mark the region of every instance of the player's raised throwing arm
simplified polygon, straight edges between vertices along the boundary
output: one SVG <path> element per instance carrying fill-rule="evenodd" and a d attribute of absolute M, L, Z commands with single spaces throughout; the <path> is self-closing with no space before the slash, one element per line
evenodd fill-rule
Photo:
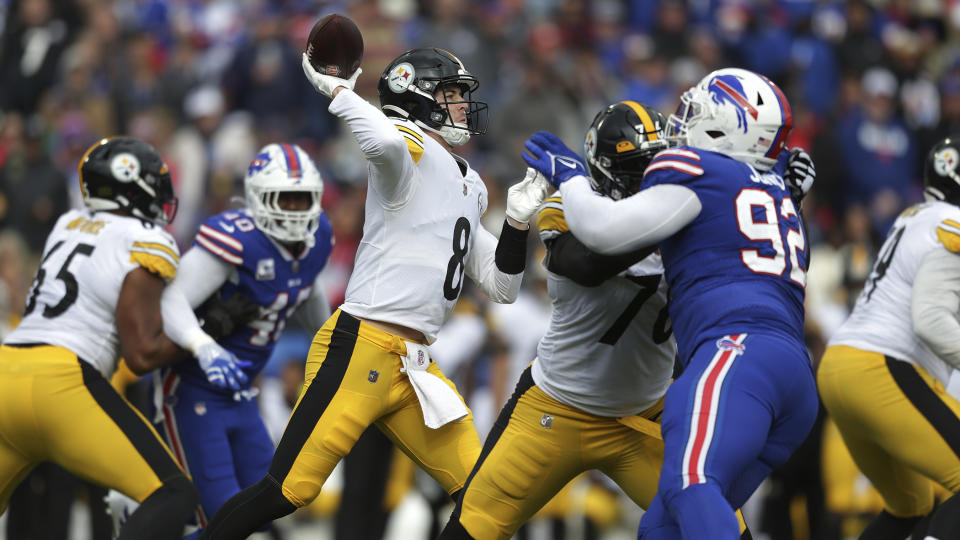
<path fill-rule="evenodd" d="M 376 170 L 376 174 L 371 174 L 369 178 L 373 188 L 380 194 L 384 201 L 402 202 L 407 194 L 415 177 L 412 172 L 414 162 L 409 153 L 407 140 L 383 112 L 356 94 L 352 90 L 357 78 L 361 73 L 360 69 L 348 80 L 322 74 L 315 71 L 304 53 L 302 63 L 305 75 L 318 92 L 332 99 L 328 111 L 346 121 L 364 156 Z"/>

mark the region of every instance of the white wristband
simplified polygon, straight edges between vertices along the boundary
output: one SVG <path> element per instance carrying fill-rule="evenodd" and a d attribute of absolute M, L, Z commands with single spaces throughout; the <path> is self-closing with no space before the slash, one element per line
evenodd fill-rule
<path fill-rule="evenodd" d="M 211 343 L 215 343 L 214 339 L 206 333 L 197 327 L 188 333 L 184 340 L 183 347 L 196 357 L 197 351 L 200 347 Z"/>

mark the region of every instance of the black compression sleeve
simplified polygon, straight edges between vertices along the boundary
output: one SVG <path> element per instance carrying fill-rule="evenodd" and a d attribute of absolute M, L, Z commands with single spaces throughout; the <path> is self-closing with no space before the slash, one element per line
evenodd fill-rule
<path fill-rule="evenodd" d="M 546 266 L 549 271 L 568 278 L 583 286 L 595 287 L 638 262 L 656 250 L 656 246 L 646 247 L 639 250 L 617 255 L 603 255 L 592 251 L 582 243 L 570 232 L 565 232 L 547 243 L 547 251 Z"/>
<path fill-rule="evenodd" d="M 527 239 L 527 230 L 522 230 L 512 227 L 505 219 L 495 252 L 495 262 L 498 269 L 507 274 L 518 274 L 524 271 L 526 261 Z"/>

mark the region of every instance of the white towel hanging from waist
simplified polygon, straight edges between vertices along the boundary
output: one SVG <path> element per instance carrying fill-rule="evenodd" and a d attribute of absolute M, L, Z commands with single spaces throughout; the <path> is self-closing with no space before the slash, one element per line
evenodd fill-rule
<path fill-rule="evenodd" d="M 407 375 L 420 403 L 425 425 L 430 428 L 436 429 L 450 422 L 462 418 L 468 414 L 468 410 L 459 395 L 442 379 L 426 371 L 431 359 L 426 346 L 404 340 L 408 355 L 400 357 L 404 366 L 400 371 Z"/>

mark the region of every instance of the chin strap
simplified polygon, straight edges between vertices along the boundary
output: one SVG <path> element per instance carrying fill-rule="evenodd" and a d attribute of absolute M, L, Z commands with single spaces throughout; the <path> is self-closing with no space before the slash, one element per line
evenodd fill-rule
<path fill-rule="evenodd" d="M 438 132 L 445 141 L 452 146 L 461 146 L 465 144 L 469 141 L 471 136 L 465 125 L 462 127 L 455 127 L 447 125 L 443 125 Z"/>
<path fill-rule="evenodd" d="M 385 105 L 381 108 L 386 111 L 390 111 L 397 114 L 407 120 L 413 121 L 416 125 L 425 130 L 438 134 L 450 145 L 455 147 L 464 145 L 468 142 L 471 136 L 466 124 L 443 125 L 438 129 L 432 128 L 420 120 L 412 117 L 409 112 L 399 107 L 392 105 Z"/>

